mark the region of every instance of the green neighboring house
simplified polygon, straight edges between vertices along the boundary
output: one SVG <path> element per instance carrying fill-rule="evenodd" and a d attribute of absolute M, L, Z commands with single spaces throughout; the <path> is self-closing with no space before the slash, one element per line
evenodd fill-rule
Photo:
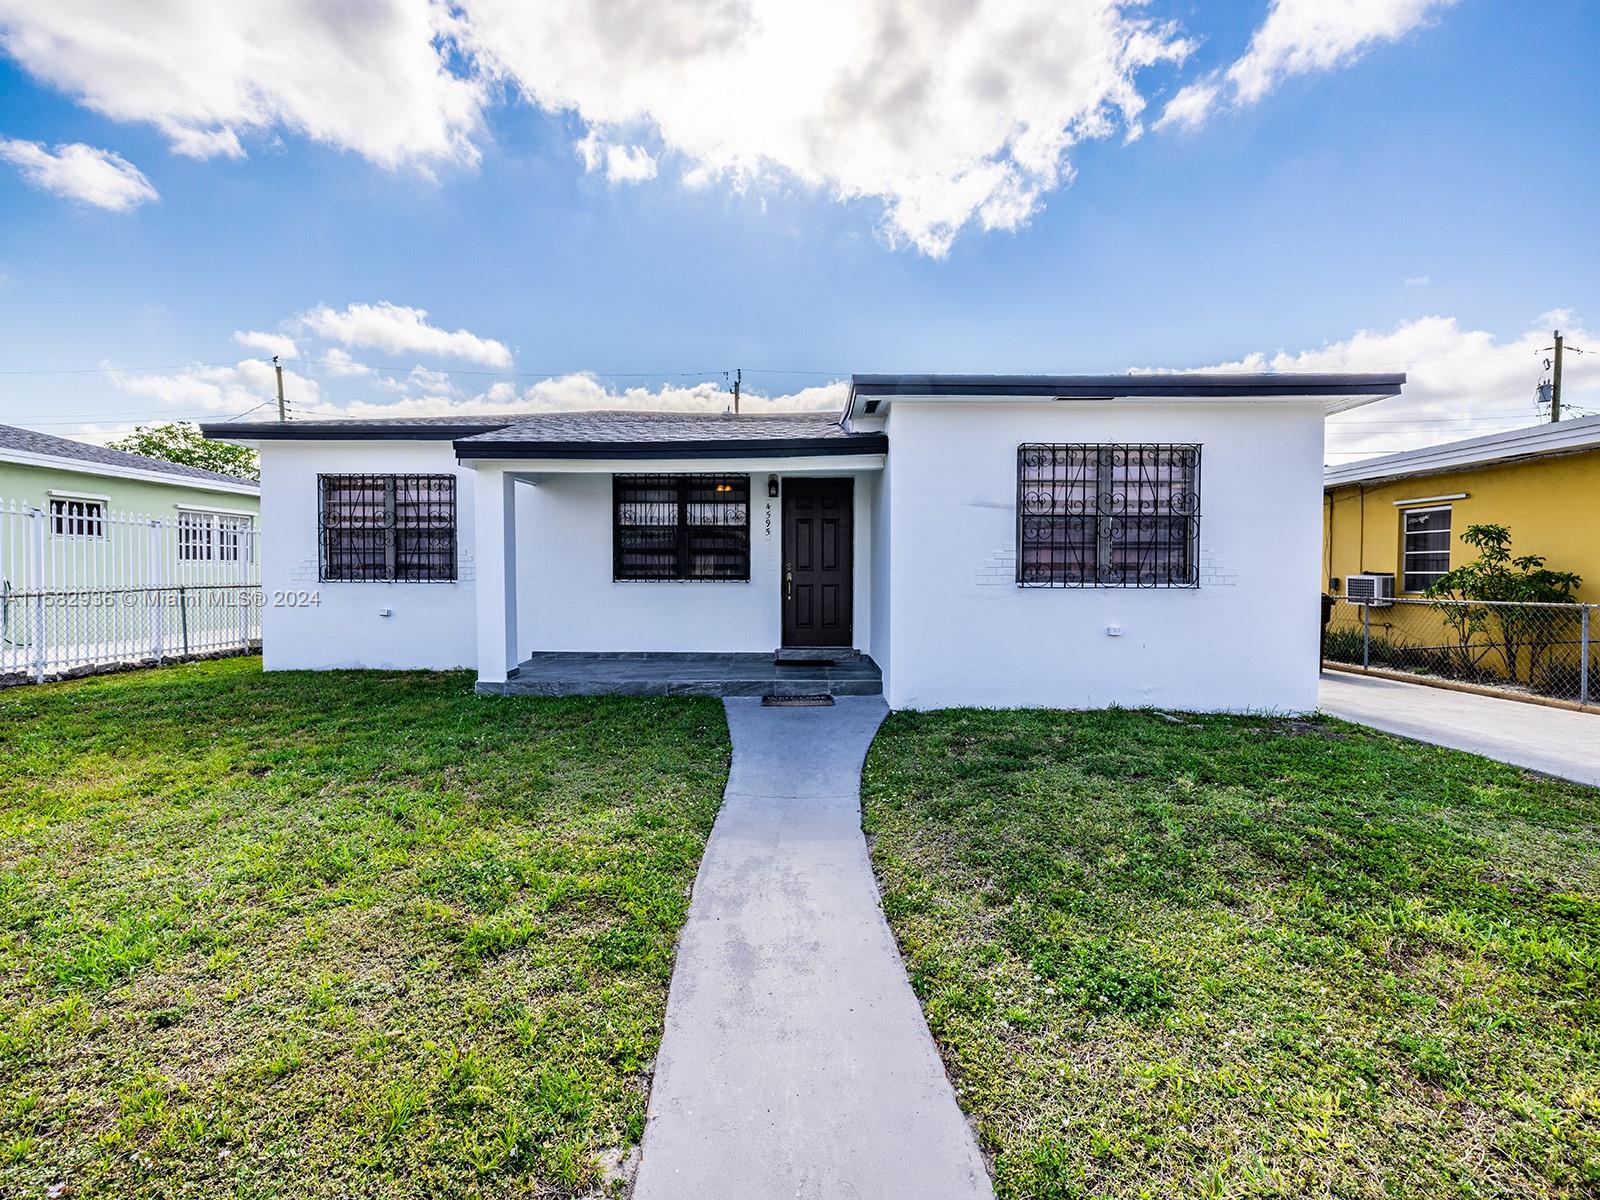
<path fill-rule="evenodd" d="M 152 582 L 129 573 L 135 564 L 119 570 L 117 542 L 138 532 L 130 527 L 155 525 L 167 547 L 161 556 L 169 562 L 164 579 L 174 581 L 178 572 L 213 570 L 231 580 L 238 572 L 220 570 L 239 562 L 257 534 L 260 484 L 215 472 L 0 424 L 0 569 L 13 589 L 20 587 L 25 570 L 21 533 L 27 509 L 46 513 L 45 584 L 101 582 L 119 584 Z"/>
<path fill-rule="evenodd" d="M 259 483 L 11 426 L 0 425 L 0 501 L 15 501 L 49 510 L 53 517 L 69 509 L 58 501 L 78 499 L 103 505 L 103 512 L 135 513 L 153 518 L 174 519 L 182 511 L 210 512 L 259 518 Z"/>

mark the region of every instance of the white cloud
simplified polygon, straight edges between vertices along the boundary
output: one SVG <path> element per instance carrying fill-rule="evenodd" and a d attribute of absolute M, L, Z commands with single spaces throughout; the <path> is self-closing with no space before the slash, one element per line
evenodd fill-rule
<path fill-rule="evenodd" d="M 349 378 L 369 376 L 375 373 L 372 368 L 356 360 L 347 352 L 337 347 L 332 347 L 324 351 L 319 361 L 322 367 L 331 375 L 342 378 Z"/>
<path fill-rule="evenodd" d="M 260 359 L 245 359 L 232 366 L 198 366 L 173 373 L 141 374 L 112 370 L 107 373 L 114 385 L 126 393 L 153 398 L 175 409 L 235 414 L 259 406 L 276 411 L 276 380 L 273 365 Z M 316 381 L 285 368 L 284 372 L 285 392 L 292 408 L 318 405 L 322 393 Z"/>
<path fill-rule="evenodd" d="M 0 138 L 0 157 L 16 165 L 29 183 L 43 190 L 109 211 L 124 212 L 160 198 L 155 188 L 139 169 L 116 153 L 79 143 L 59 144 L 51 150 L 37 142 Z"/>
<path fill-rule="evenodd" d="M 1186 129 L 1198 129 L 1210 117 L 1222 94 L 1222 89 L 1212 76 L 1181 88 L 1166 106 L 1155 125 L 1159 129 L 1176 125 Z"/>
<path fill-rule="evenodd" d="M 1388 331 L 1364 331 L 1314 350 L 1251 354 L 1240 360 L 1203 369 L 1223 371 L 1329 372 L 1404 371 L 1408 377 L 1401 397 L 1380 402 L 1328 419 L 1328 461 L 1335 463 L 1535 424 L 1542 419 L 1534 399 L 1552 329 L 1564 328 L 1573 344 L 1600 344 L 1600 339 L 1576 324 L 1571 313 L 1557 311 L 1541 315 L 1528 331 L 1507 339 L 1485 330 L 1463 329 L 1455 318 L 1432 316 L 1407 321 Z M 1566 358 L 1563 385 L 1564 405 L 1600 412 L 1600 356 L 1590 363 L 1588 355 Z"/>
<path fill-rule="evenodd" d="M 480 56 L 544 109 L 575 111 L 603 142 L 619 130 L 648 127 L 666 150 L 684 159 L 686 182 L 728 180 L 739 186 L 772 176 L 794 178 L 844 199 L 875 198 L 884 203 L 887 238 L 942 256 L 963 226 L 1013 230 L 1071 176 L 1067 153 L 1079 142 L 1121 130 L 1136 134 L 1143 102 L 1134 80 L 1141 67 L 1180 60 L 1191 45 L 1171 27 L 1128 14 L 1136 5 L 1096 0 L 987 0 L 971 4 L 925 5 L 906 0 L 745 0 L 522 4 L 516 0 L 471 0 L 462 35 Z"/>
<path fill-rule="evenodd" d="M 474 163 L 479 155 L 472 140 L 480 125 L 485 85 L 452 69 L 448 37 L 454 20 L 445 4 L 426 0 L 372 0 L 359 4 L 304 0 L 260 0 L 221 4 L 208 0 L 0 0 L 0 46 L 31 73 L 114 120 L 152 123 L 167 135 L 175 151 L 197 157 L 240 156 L 245 138 L 283 128 L 361 155 L 384 166 Z"/>
<path fill-rule="evenodd" d="M 614 183 L 638 183 L 654 178 L 658 170 L 657 161 L 643 146 L 623 144 L 607 141 L 596 131 L 591 131 L 588 135 L 574 144 L 589 173 L 603 170 L 608 181 Z"/>
<path fill-rule="evenodd" d="M 1225 89 L 1233 105 L 1255 104 L 1290 76 L 1330 70 L 1350 64 L 1379 44 L 1397 41 L 1424 24 L 1456 0 L 1274 0 L 1266 18 L 1255 31 L 1244 54 L 1230 66 L 1180 90 L 1164 109 L 1156 127 L 1198 128 L 1221 103 Z"/>
<path fill-rule="evenodd" d="M 481 393 L 466 397 L 437 394 L 412 395 L 396 401 L 355 400 L 339 404 L 334 410 L 338 415 L 355 417 L 469 415 L 594 410 L 721 412 L 731 404 L 731 397 L 720 383 L 704 382 L 687 386 L 666 384 L 658 388 L 637 387 L 613 388 L 591 373 L 575 373 L 520 386 L 509 381 L 499 381 Z M 740 409 L 744 413 L 841 410 L 847 393 L 847 382 L 839 381 L 775 395 L 745 390 Z"/>
<path fill-rule="evenodd" d="M 1426 275 L 1409 276 L 1404 279 L 1404 286 L 1408 288 L 1419 288 L 1428 286 L 1431 281 L 1430 277 Z"/>
<path fill-rule="evenodd" d="M 426 310 L 383 302 L 374 304 L 352 303 L 341 311 L 319 305 L 295 318 L 301 327 L 317 335 L 351 347 L 376 348 L 399 354 L 413 353 L 453 357 L 497 367 L 509 367 L 513 359 L 505 343 L 480 337 L 464 329 L 449 331 L 428 323 Z"/>
<path fill-rule="evenodd" d="M 1016 230 L 1073 176 L 1072 151 L 1087 139 L 1140 136 L 1145 102 L 1140 77 L 1150 68 L 1182 62 L 1195 45 L 1174 23 L 1150 18 L 1140 0 L 985 0 L 932 4 L 909 0 L 465 0 L 259 0 L 229 4 L 194 0 L 0 0 L 0 47 L 33 74 L 113 119 L 152 123 L 178 152 L 199 157 L 243 155 L 250 140 L 292 131 L 390 167 L 476 163 L 489 99 L 513 92 L 546 111 L 576 118 L 584 167 L 616 183 L 640 183 L 674 162 L 685 185 L 748 188 L 797 182 L 843 201 L 869 200 L 882 207 L 885 240 L 943 256 L 963 229 Z M 1221 103 L 1253 102 L 1290 74 L 1332 68 L 1405 33 L 1452 0 L 1276 0 L 1245 54 L 1229 68 L 1178 91 L 1162 122 L 1197 126 Z"/>
<path fill-rule="evenodd" d="M 418 364 L 406 376 L 398 378 L 386 377 L 378 381 L 378 387 L 408 396 L 433 396 L 448 397 L 457 394 L 458 390 L 447 371 L 430 369 Z"/>
<path fill-rule="evenodd" d="M 275 355 L 283 359 L 291 359 L 299 357 L 297 347 L 293 339 L 285 335 L 258 331 L 236 331 L 233 335 L 233 340 L 242 346 L 260 350 L 269 356 Z"/>

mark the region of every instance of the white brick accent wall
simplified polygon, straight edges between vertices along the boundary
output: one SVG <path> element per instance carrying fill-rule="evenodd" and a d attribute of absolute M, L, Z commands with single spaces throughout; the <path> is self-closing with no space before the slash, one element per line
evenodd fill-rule
<path fill-rule="evenodd" d="M 1202 546 L 1200 553 L 1200 567 L 1199 574 L 1201 587 L 1232 587 L 1238 584 L 1238 573 L 1235 567 L 1220 560 L 1207 548 Z"/>
<path fill-rule="evenodd" d="M 1016 581 L 1016 565 L 1017 555 L 1014 548 L 996 550 L 976 571 L 975 583 L 981 586 L 1014 586 Z"/>
<path fill-rule="evenodd" d="M 289 568 L 289 579 L 295 583 L 317 583 L 319 576 L 319 565 L 316 557 L 307 557 L 296 560 Z M 476 575 L 474 554 L 468 549 L 458 546 L 457 569 L 457 582 L 474 582 Z"/>
<path fill-rule="evenodd" d="M 975 583 L 980 586 L 1011 586 L 1015 584 L 1017 554 L 1013 548 L 994 551 L 975 571 Z M 1202 547 L 1200 553 L 1200 586 L 1205 587 L 1232 587 L 1238 585 L 1238 573 L 1235 567 L 1219 559 L 1210 549 Z"/>

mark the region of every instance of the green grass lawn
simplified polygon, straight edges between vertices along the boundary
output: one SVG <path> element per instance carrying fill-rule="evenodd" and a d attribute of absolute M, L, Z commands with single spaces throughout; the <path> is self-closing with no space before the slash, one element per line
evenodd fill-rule
<path fill-rule="evenodd" d="M 965 1108 L 976 1120 L 1002 1197 L 1144 1196 L 1569 1197 L 1600 1195 L 1600 793 L 1336 723 L 1115 712 L 1068 714 L 971 712 L 892 715 L 870 753 L 863 792 L 886 908 Z"/>
<path fill-rule="evenodd" d="M 642 1132 L 648 1070 L 660 1036 L 674 941 L 726 776 L 729 747 L 723 713 L 715 701 L 476 699 L 467 674 L 262 674 L 252 658 L 0 692 L 0 1196 L 38 1196 L 63 1183 L 69 1196 L 496 1196 L 561 1194 L 598 1185 L 606 1158 L 636 1144 Z"/>

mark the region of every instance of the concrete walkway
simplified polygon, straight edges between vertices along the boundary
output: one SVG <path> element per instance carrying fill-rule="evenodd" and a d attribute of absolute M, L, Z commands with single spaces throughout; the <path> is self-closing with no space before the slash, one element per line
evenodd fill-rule
<path fill-rule="evenodd" d="M 1325 671 L 1320 679 L 1319 708 L 1330 715 L 1417 740 L 1471 752 L 1511 764 L 1600 787 L 1600 715 L 1342 672 Z"/>
<path fill-rule="evenodd" d="M 884 919 L 860 826 L 859 775 L 865 752 L 887 709 L 879 697 L 849 697 L 828 708 L 763 708 L 757 699 L 726 700 L 734 750 L 728 790 L 696 879 L 690 914 L 680 942 L 634 1193 L 635 1200 L 963 1200 L 993 1195 L 984 1164 L 957 1103 Z"/>

